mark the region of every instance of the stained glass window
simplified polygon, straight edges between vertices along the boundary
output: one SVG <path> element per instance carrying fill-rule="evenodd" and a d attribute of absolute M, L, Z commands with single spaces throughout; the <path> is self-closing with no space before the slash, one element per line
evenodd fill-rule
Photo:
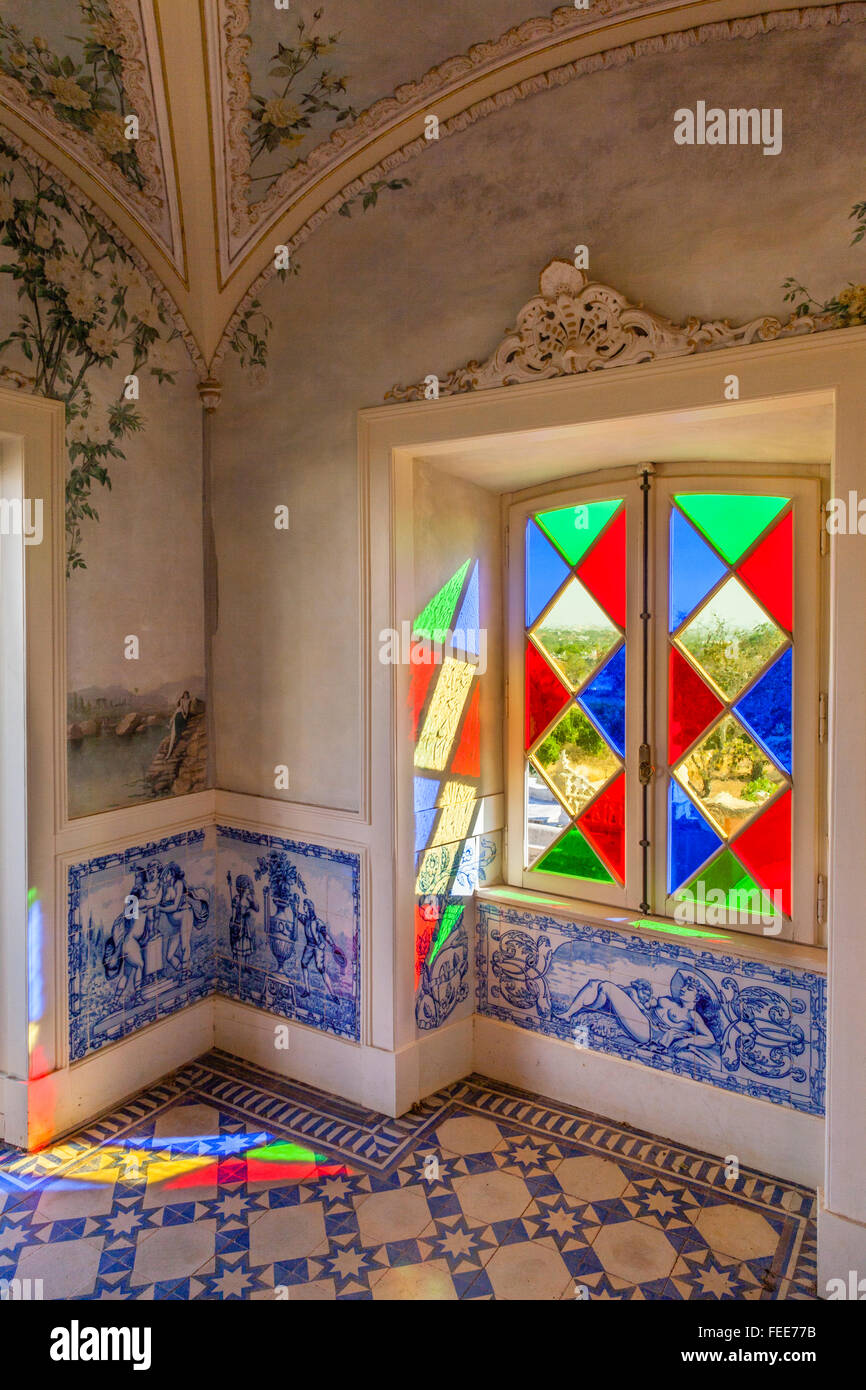
<path fill-rule="evenodd" d="M 626 510 L 622 497 L 539 512 L 527 520 L 525 554 L 525 865 L 529 871 L 599 884 L 623 886 L 625 878 L 626 581 Z"/>
<path fill-rule="evenodd" d="M 685 493 L 672 498 L 669 535 L 669 633 L 667 891 L 675 899 L 712 904 L 747 921 L 757 913 L 791 915 L 791 875 L 793 607 L 792 578 L 792 502 L 782 495 Z"/>

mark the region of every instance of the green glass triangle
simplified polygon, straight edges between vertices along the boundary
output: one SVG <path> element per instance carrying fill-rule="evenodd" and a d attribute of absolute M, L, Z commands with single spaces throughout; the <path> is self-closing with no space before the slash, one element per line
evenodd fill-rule
<path fill-rule="evenodd" d="M 608 521 L 621 505 L 621 498 L 558 509 L 537 514 L 535 519 L 538 524 L 572 566 L 578 562 L 598 537 Z"/>
<path fill-rule="evenodd" d="M 537 862 L 533 866 L 532 871 L 557 874 L 604 883 L 614 883 L 613 879 L 582 833 L 573 825 L 562 838 Z"/>
<path fill-rule="evenodd" d="M 789 500 L 783 497 L 733 494 L 687 494 L 675 496 L 675 502 L 729 563 L 734 564 L 779 513 Z"/>
<path fill-rule="evenodd" d="M 427 964 L 431 964 L 442 948 L 448 938 L 457 926 L 464 911 L 463 904 L 449 903 L 446 907 L 441 919 L 438 932 L 428 955 Z"/>
<path fill-rule="evenodd" d="M 413 625 L 413 634 L 437 642 L 443 642 L 447 633 L 451 630 L 452 622 L 470 563 L 468 558 L 456 573 L 446 582 L 428 603 Z"/>
<path fill-rule="evenodd" d="M 777 915 L 772 901 L 735 857 L 730 849 L 726 849 L 699 872 L 697 876 L 677 896 L 690 894 L 693 901 L 721 908 L 722 904 L 717 896 L 719 889 L 726 895 L 726 911 L 771 915 Z M 708 897 L 712 891 L 713 899 Z"/>

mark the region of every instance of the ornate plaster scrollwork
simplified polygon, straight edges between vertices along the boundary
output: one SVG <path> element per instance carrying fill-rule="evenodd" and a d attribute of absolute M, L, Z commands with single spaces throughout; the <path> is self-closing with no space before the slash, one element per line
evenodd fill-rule
<path fill-rule="evenodd" d="M 552 260 L 540 274 L 540 292 L 521 308 L 516 325 L 484 363 L 473 361 L 450 372 L 437 388 L 441 396 L 560 377 L 618 366 L 629 366 L 660 358 L 683 356 L 710 349 L 811 333 L 823 327 L 817 319 L 804 316 L 783 322 L 768 315 L 734 327 L 726 319 L 703 322 L 694 316 L 681 326 L 629 301 L 622 293 L 607 285 L 592 282 L 569 261 Z M 425 381 L 406 386 L 395 385 L 386 395 L 386 400 L 409 401 L 425 398 Z"/>

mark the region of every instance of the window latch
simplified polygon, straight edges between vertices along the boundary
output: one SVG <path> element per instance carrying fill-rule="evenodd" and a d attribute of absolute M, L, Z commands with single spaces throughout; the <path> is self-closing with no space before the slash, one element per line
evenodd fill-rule
<path fill-rule="evenodd" d="M 651 761 L 652 755 L 652 751 L 650 745 L 646 744 L 641 744 L 639 751 L 639 767 L 638 772 L 640 784 L 644 786 L 649 784 L 654 775 L 655 769 Z"/>

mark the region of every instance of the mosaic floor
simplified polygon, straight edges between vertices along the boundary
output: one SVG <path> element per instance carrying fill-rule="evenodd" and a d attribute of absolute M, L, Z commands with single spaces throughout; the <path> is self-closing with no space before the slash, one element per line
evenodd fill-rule
<path fill-rule="evenodd" d="M 45 1299 L 607 1299 L 807 1299 L 815 1297 L 814 1192 L 747 1170 L 727 1182 L 720 1161 L 608 1123 L 585 1113 L 476 1076 L 454 1084 L 395 1121 L 302 1085 L 283 1081 L 221 1053 L 210 1052 L 63 1144 L 29 1157 L 0 1145 L 0 1279 L 41 1279 Z"/>

